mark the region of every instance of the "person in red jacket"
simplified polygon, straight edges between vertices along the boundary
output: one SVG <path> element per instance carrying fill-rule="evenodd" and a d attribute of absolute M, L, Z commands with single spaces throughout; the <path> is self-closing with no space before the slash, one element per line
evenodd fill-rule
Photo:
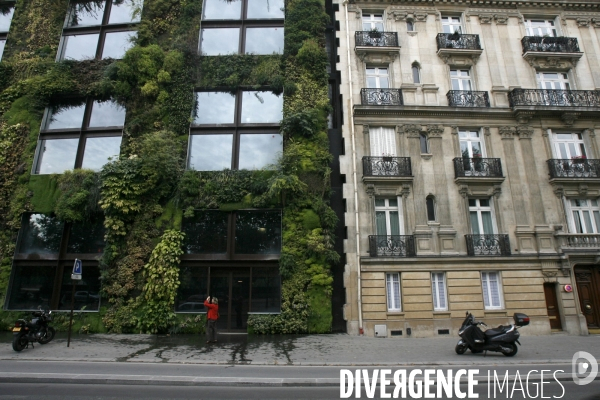
<path fill-rule="evenodd" d="M 207 316 L 207 343 L 215 343 L 218 341 L 216 340 L 217 332 L 216 323 L 219 316 L 218 309 L 218 299 L 215 297 L 208 296 L 203 305 L 208 309 Z"/>

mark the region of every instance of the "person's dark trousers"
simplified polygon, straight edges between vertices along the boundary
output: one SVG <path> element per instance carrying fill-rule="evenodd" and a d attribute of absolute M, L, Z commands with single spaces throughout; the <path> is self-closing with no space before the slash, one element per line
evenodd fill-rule
<path fill-rule="evenodd" d="M 209 320 L 211 319 L 207 320 L 207 341 L 217 341 L 217 335 L 216 320 Z"/>

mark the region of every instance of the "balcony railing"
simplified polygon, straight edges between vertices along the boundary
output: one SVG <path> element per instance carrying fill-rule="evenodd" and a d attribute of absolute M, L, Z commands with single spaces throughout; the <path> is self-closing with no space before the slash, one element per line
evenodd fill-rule
<path fill-rule="evenodd" d="M 472 234 L 465 235 L 468 255 L 473 256 L 483 255 L 484 256 L 507 256 L 511 254 L 509 239 L 507 234 L 482 234 L 478 235 Z"/>
<path fill-rule="evenodd" d="M 403 100 L 402 93 L 401 89 L 363 88 L 361 91 L 361 105 L 383 105 L 385 106 L 390 105 L 395 106 L 399 105 L 403 105 Z"/>
<path fill-rule="evenodd" d="M 363 176 L 393 176 L 397 177 L 406 176 L 412 176 L 411 163 L 410 157 L 363 157 Z"/>
<path fill-rule="evenodd" d="M 480 42 L 478 35 L 471 34 L 443 33 L 439 33 L 437 36 L 437 43 L 438 49 L 449 49 L 472 50 L 481 50 Z"/>
<path fill-rule="evenodd" d="M 555 235 L 561 248 L 593 248 L 597 249 L 600 248 L 600 234 L 588 234 L 578 233 L 574 234 L 560 233 Z"/>
<path fill-rule="evenodd" d="M 596 178 L 600 177 L 599 170 L 600 172 L 600 160 L 596 159 L 590 159 L 576 158 L 574 159 L 549 159 L 547 162 L 549 169 L 549 174 L 551 178 Z"/>
<path fill-rule="evenodd" d="M 522 38 L 522 43 L 523 53 L 530 52 L 543 52 L 566 53 L 573 53 L 580 52 L 577 39 L 576 38 L 562 37 L 551 37 L 527 36 Z"/>
<path fill-rule="evenodd" d="M 414 235 L 369 235 L 369 253 L 371 257 L 412 257 L 416 256 Z"/>
<path fill-rule="evenodd" d="M 355 34 L 355 46 L 384 47 L 399 47 L 398 36 L 396 32 L 363 31 L 356 31 Z"/>
<path fill-rule="evenodd" d="M 497 158 L 485 158 L 477 157 L 471 158 L 459 157 L 454 159 L 455 178 L 464 177 L 503 177 L 501 159 Z"/>
<path fill-rule="evenodd" d="M 514 89 L 508 94 L 510 107 L 521 106 L 555 106 L 578 107 L 600 107 L 600 90 L 560 90 L 538 89 Z"/>
<path fill-rule="evenodd" d="M 451 90 L 447 93 L 447 97 L 449 106 L 458 107 L 490 107 L 489 97 L 487 91 L 467 91 Z"/>

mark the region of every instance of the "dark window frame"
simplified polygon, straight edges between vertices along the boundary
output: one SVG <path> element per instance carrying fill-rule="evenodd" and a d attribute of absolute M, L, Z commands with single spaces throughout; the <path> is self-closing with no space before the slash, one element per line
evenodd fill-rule
<path fill-rule="evenodd" d="M 204 29 L 219 28 L 239 28 L 238 54 L 245 54 L 247 30 L 249 28 L 279 28 L 284 29 L 284 18 L 260 19 L 247 19 L 248 2 L 245 0 L 240 0 L 242 3 L 240 19 L 223 20 L 215 19 L 205 19 L 202 17 L 201 25 L 199 33 L 198 54 L 209 57 L 217 55 L 206 55 L 202 54 L 202 35 Z"/>
<path fill-rule="evenodd" d="M 426 204 L 427 218 L 428 222 L 435 222 L 437 221 L 436 217 L 436 204 L 435 197 L 432 195 L 428 195 L 426 198 Z"/>
<path fill-rule="evenodd" d="M 413 83 L 418 84 L 422 83 L 421 82 L 421 78 L 420 74 L 421 70 L 420 65 L 416 62 L 414 62 L 411 66 L 411 70 L 413 78 Z"/>
<path fill-rule="evenodd" d="M 70 2 L 64 24 L 59 47 L 57 54 L 57 61 L 64 60 L 64 55 L 66 48 L 64 38 L 68 36 L 91 34 L 99 34 L 98 41 L 94 58 L 98 60 L 102 58 L 102 54 L 104 49 L 107 33 L 122 32 L 136 32 L 139 22 L 132 22 L 112 24 L 108 23 L 112 6 L 113 0 L 104 0 L 104 9 L 101 25 L 83 26 L 69 26 L 69 20 L 72 14 L 72 8 L 78 2 Z"/>
<path fill-rule="evenodd" d="M 420 144 L 421 154 L 429 154 L 430 150 L 429 146 L 428 137 L 426 133 L 420 132 L 419 134 Z"/>
<path fill-rule="evenodd" d="M 70 128 L 46 129 L 55 107 L 47 107 L 45 110 L 34 159 L 32 174 L 39 175 L 41 156 L 41 151 L 42 141 L 53 139 L 78 139 L 78 144 L 73 169 L 80 169 L 82 165 L 87 139 L 102 137 L 123 137 L 124 126 L 89 127 L 92 111 L 93 104 L 98 99 L 91 98 L 81 99 L 81 104 L 85 104 L 85 108 L 81 126 L 78 128 Z"/>
<path fill-rule="evenodd" d="M 190 169 L 191 144 L 192 136 L 211 135 L 233 135 L 232 151 L 231 156 L 231 170 L 239 170 L 240 147 L 241 136 L 245 134 L 274 134 L 281 135 L 280 127 L 280 123 L 241 123 L 242 115 L 242 101 L 244 92 L 273 92 L 267 87 L 263 87 L 258 89 L 250 88 L 241 88 L 235 92 L 235 97 L 234 122 L 230 124 L 197 124 L 191 123 L 188 141 L 188 153 L 186 163 L 186 168 Z M 196 99 L 196 93 L 201 92 L 208 92 L 212 93 L 217 92 L 227 93 L 231 94 L 229 91 L 216 89 L 208 90 L 194 90 L 194 98 Z M 199 108 L 195 102 L 194 107 L 194 112 Z"/>

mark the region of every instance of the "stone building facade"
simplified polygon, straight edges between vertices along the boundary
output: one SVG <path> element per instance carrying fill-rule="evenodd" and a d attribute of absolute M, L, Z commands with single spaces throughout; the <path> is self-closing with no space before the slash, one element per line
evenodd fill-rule
<path fill-rule="evenodd" d="M 600 331 L 600 148 L 600 3 L 591 0 L 561 1 L 362 1 L 333 1 L 340 29 L 337 33 L 342 102 L 345 111 L 343 133 L 345 154 L 340 157 L 341 172 L 346 177 L 344 186 L 347 263 L 344 276 L 346 299 L 344 310 L 348 333 L 392 337 L 429 337 L 456 333 L 467 310 L 491 325 L 511 322 L 514 312 L 524 312 L 532 318 L 523 334 L 548 334 L 556 330 L 581 335 Z"/>

